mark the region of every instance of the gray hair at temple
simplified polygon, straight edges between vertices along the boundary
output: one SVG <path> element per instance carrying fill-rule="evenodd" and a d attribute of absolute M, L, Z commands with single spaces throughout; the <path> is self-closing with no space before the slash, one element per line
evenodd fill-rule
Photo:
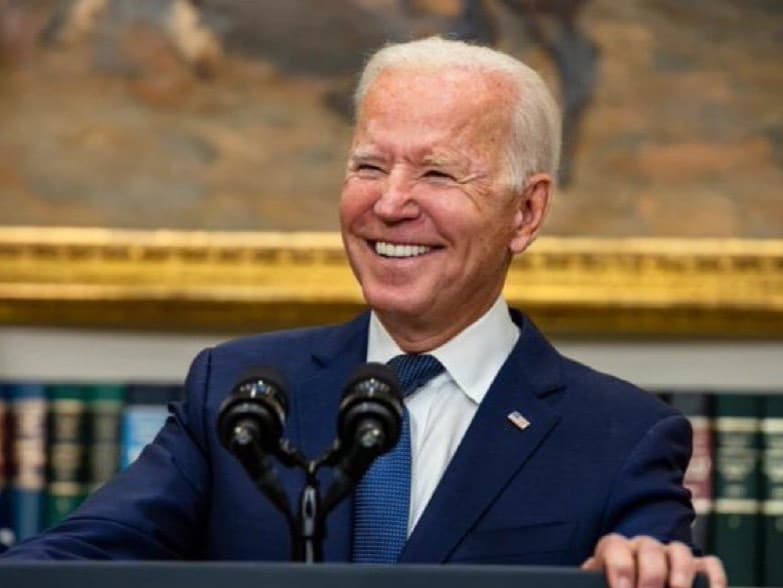
<path fill-rule="evenodd" d="M 356 112 L 360 111 L 362 101 L 374 80 L 386 69 L 443 70 L 452 68 L 471 69 L 481 72 L 496 72 L 505 76 L 517 90 L 511 115 L 511 125 L 506 153 L 507 162 L 508 184 L 514 189 L 521 189 L 533 173 L 545 172 L 555 178 L 559 164 L 561 144 L 561 115 L 557 104 L 538 73 L 513 57 L 490 48 L 437 37 L 430 37 L 425 39 L 404 43 L 388 45 L 371 56 L 362 73 L 354 97 Z"/>

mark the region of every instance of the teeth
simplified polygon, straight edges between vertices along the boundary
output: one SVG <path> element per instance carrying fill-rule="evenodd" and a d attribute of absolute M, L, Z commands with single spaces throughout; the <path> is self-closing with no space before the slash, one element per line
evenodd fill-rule
<path fill-rule="evenodd" d="M 377 254 L 387 257 L 402 258 L 419 256 L 430 251 L 431 247 L 420 245 L 404 245 L 378 241 L 375 245 L 375 249 Z"/>

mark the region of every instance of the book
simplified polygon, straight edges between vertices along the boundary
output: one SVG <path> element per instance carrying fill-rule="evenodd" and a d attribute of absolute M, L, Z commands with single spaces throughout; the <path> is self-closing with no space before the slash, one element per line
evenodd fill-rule
<path fill-rule="evenodd" d="M 764 492 L 764 501 L 762 507 L 762 544 L 763 542 L 761 584 L 767 586 L 783 586 L 783 395 L 771 394 L 764 399 L 764 412 L 761 427 L 763 438 L 763 450 L 762 465 Z"/>
<path fill-rule="evenodd" d="M 761 547 L 759 543 L 760 533 L 761 478 L 760 465 L 760 421 L 762 406 L 762 398 L 749 394 L 717 394 L 714 399 L 716 417 L 714 421 L 715 447 L 715 498 L 714 505 L 715 513 L 712 538 L 712 550 L 724 563 L 730 585 L 747 586 L 757 586 L 760 582 Z"/>
<path fill-rule="evenodd" d="M 43 528 L 46 478 L 46 417 L 47 405 L 45 389 L 43 385 L 31 383 L 23 384 L 10 385 L 10 396 L 11 412 L 14 425 L 11 451 L 12 463 L 11 496 L 11 515 L 14 532 L 17 541 L 21 541 L 38 533 Z"/>
<path fill-rule="evenodd" d="M 167 402 L 179 399 L 182 395 L 182 388 L 177 386 L 139 385 L 129 385 L 126 390 L 126 403 L 122 414 L 121 431 L 121 468 L 126 468 L 136 460 L 146 445 L 150 443 L 165 423 L 168 416 Z"/>
<path fill-rule="evenodd" d="M 108 481 L 119 469 L 120 459 L 120 427 L 125 395 L 124 386 L 103 384 L 89 386 L 87 390 L 87 438 L 86 475 L 87 491 L 91 493 Z"/>
<path fill-rule="evenodd" d="M 709 552 L 710 525 L 712 521 L 713 501 L 713 435 L 711 419 L 713 394 L 707 393 L 674 392 L 668 399 L 670 405 L 679 410 L 688 418 L 693 430 L 693 449 L 691 459 L 685 474 L 684 485 L 690 490 L 696 516 L 692 528 L 694 545 L 703 553 Z"/>
<path fill-rule="evenodd" d="M 0 553 L 15 543 L 11 517 L 10 486 L 11 473 L 10 458 L 11 431 L 12 425 L 10 414 L 10 393 L 8 386 L 0 384 Z"/>
<path fill-rule="evenodd" d="M 52 526 L 69 514 L 82 502 L 86 495 L 84 470 L 85 456 L 86 392 L 83 387 L 72 385 L 54 385 L 47 387 L 48 410 L 47 461 L 46 505 L 45 526 Z"/>

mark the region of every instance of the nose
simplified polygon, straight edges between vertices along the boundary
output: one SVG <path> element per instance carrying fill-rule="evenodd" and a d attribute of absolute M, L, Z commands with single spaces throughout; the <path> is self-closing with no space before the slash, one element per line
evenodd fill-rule
<path fill-rule="evenodd" d="M 393 223 L 416 218 L 420 213 L 419 205 L 412 194 L 411 182 L 405 178 L 403 174 L 395 170 L 386 177 L 379 196 L 375 202 L 373 208 L 374 213 L 385 222 Z"/>

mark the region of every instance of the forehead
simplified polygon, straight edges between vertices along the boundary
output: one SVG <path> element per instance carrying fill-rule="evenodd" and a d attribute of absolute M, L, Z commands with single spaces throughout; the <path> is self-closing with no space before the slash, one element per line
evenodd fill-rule
<path fill-rule="evenodd" d="M 417 137 L 424 140 L 441 135 L 445 139 L 463 139 L 486 144 L 503 141 L 509 129 L 513 88 L 510 82 L 500 74 L 459 69 L 452 69 L 444 71 L 392 69 L 383 71 L 370 85 L 359 109 L 354 139 L 361 141 L 378 141 L 384 138 L 391 140 L 402 137 L 412 140 Z"/>

